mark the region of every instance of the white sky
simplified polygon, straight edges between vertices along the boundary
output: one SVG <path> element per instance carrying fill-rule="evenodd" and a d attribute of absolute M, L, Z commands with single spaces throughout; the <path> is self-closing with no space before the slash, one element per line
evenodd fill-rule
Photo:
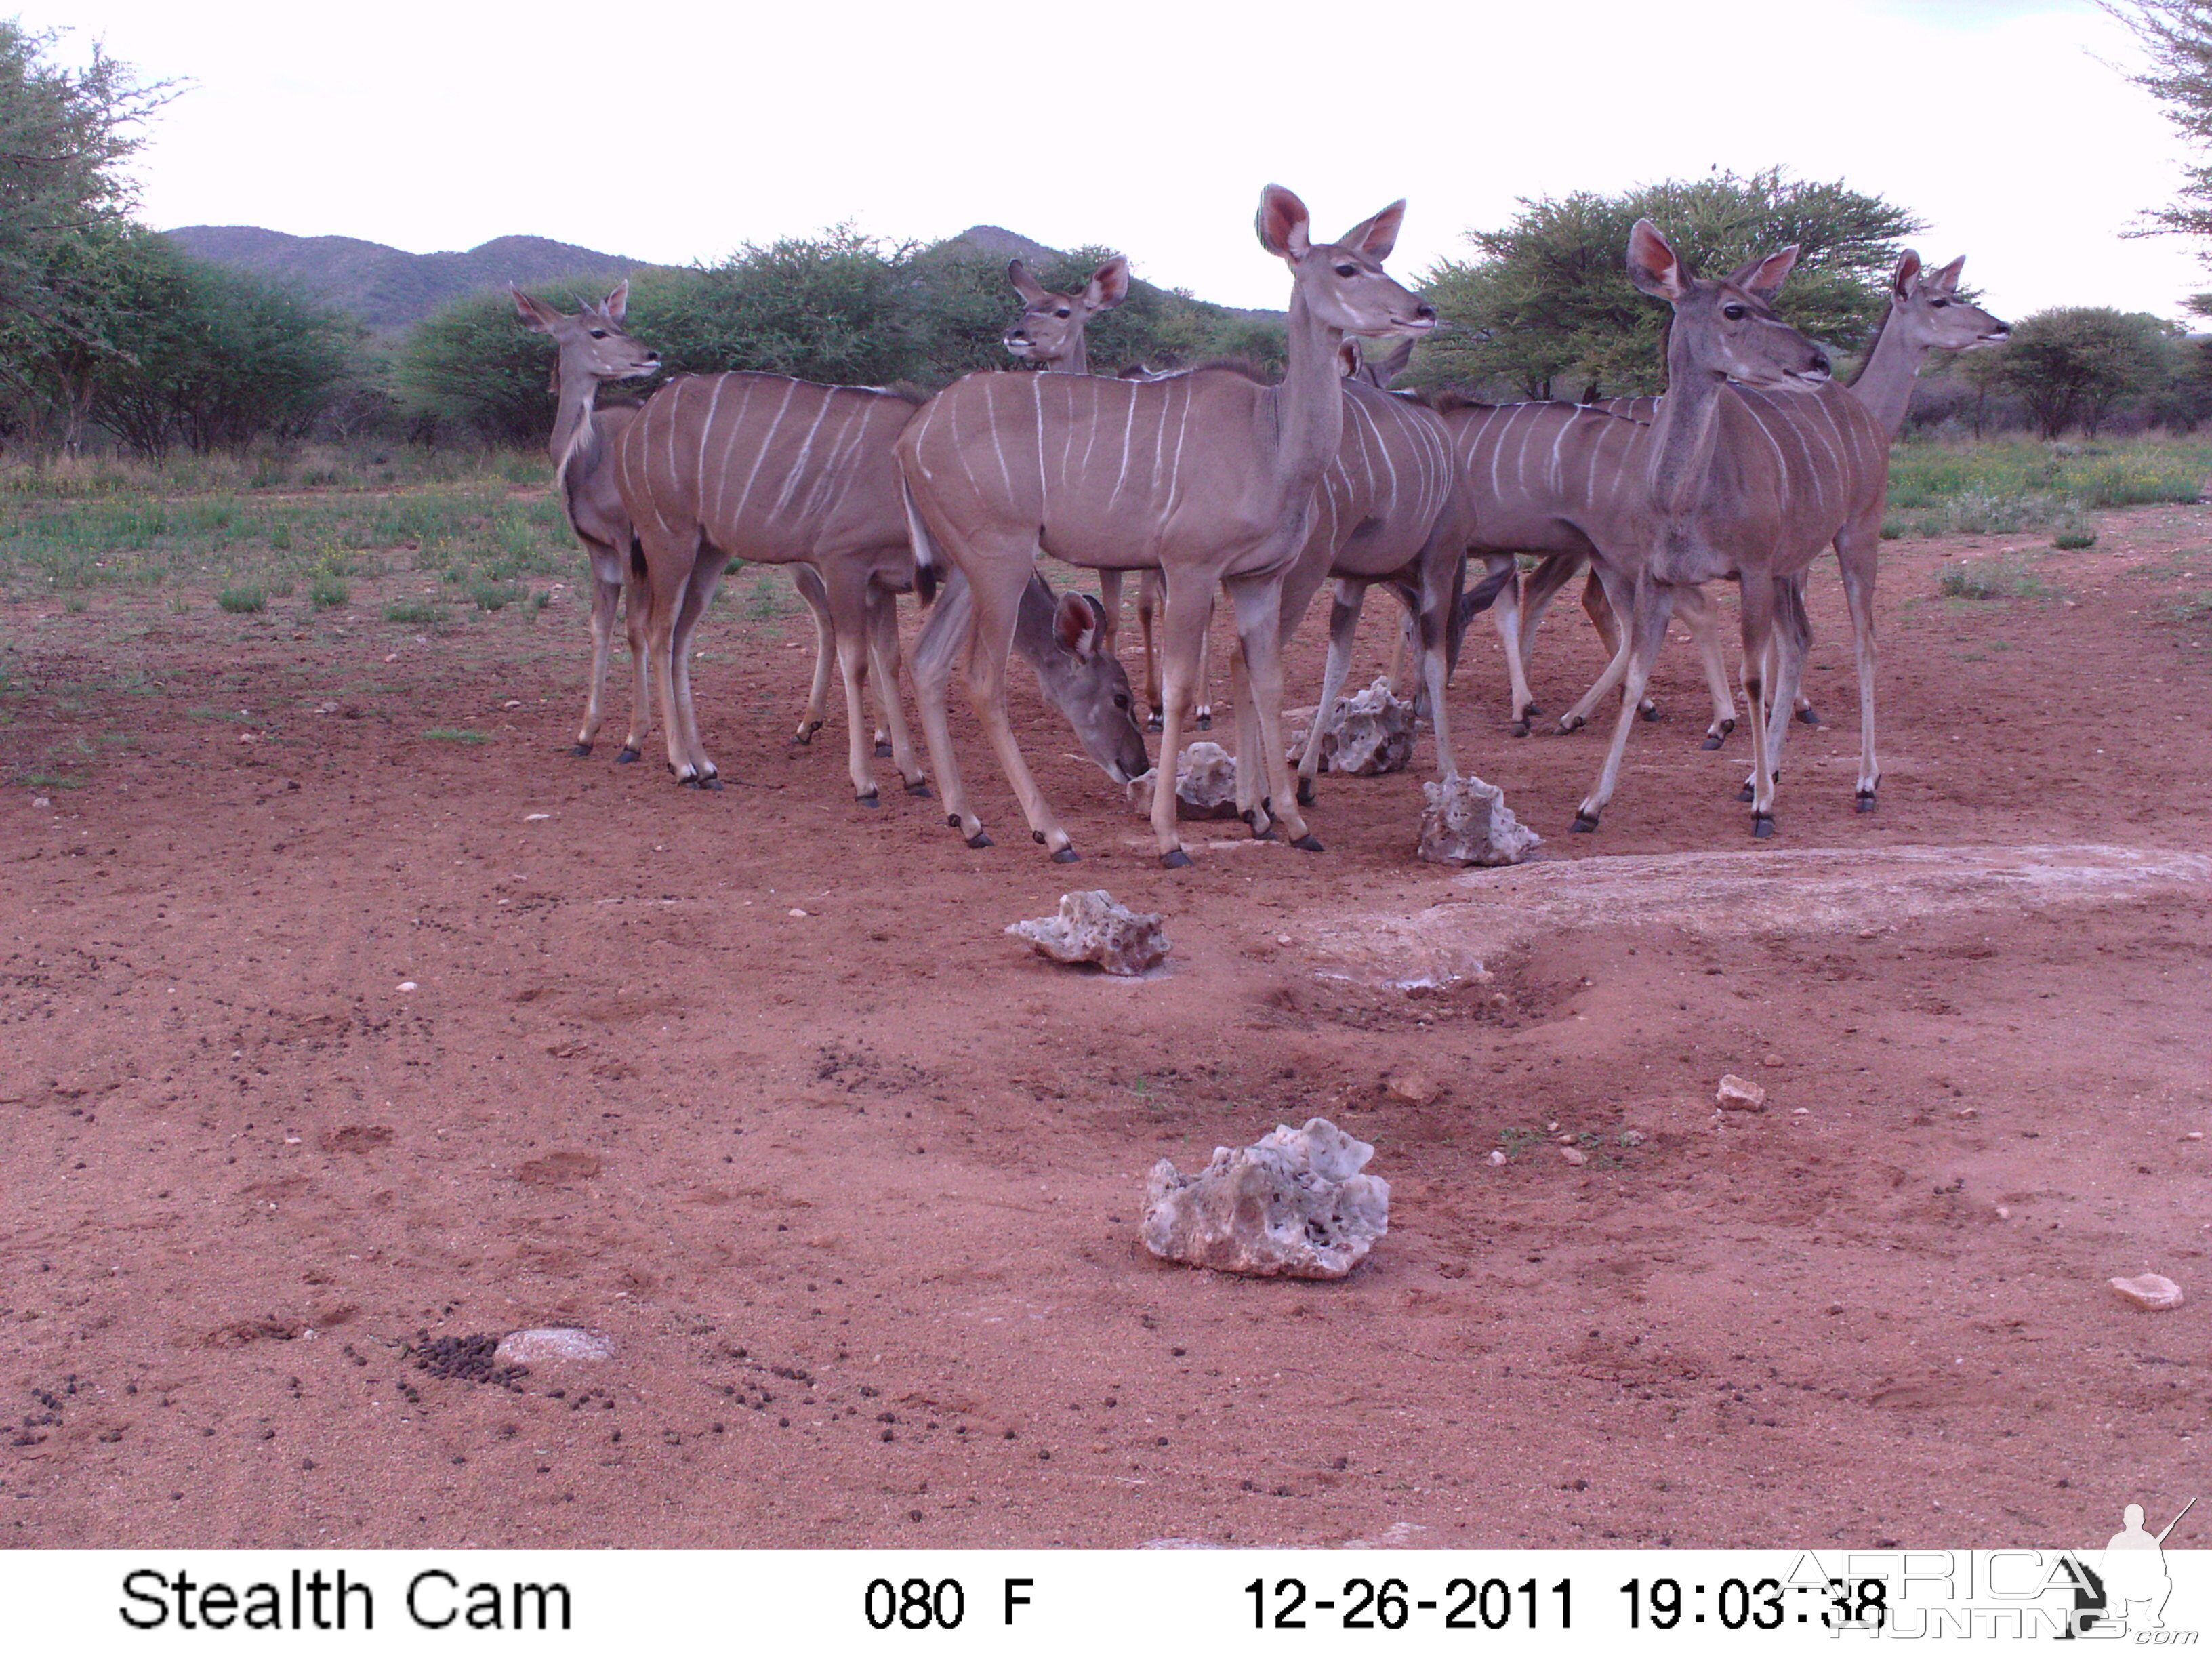
<path fill-rule="evenodd" d="M 1401 194 L 1411 206 L 1393 269 L 1408 277 L 1461 249 L 1465 229 L 1506 223 L 1516 198 L 1779 165 L 1883 196 L 1929 222 L 1916 245 L 1934 261 L 1963 252 L 1990 308 L 2013 319 L 2057 304 L 2108 304 L 2170 316 L 2212 279 L 2186 239 L 2122 240 L 2137 214 L 2172 198 L 2183 151 L 2156 104 L 2121 73 L 2139 61 L 2130 40 L 2087 0 L 1856 0 L 1712 9 L 1686 27 L 1683 8 L 1611 0 L 1369 7 L 1299 0 L 1183 0 L 1121 9 L 951 0 L 507 5 L 392 0 L 341 9 L 238 0 L 32 0 L 24 24 L 73 29 L 64 56 L 97 39 L 146 78 L 189 78 L 140 157 L 143 216 L 155 225 L 254 224 L 300 234 L 347 234 L 423 252 L 529 233 L 672 264 L 848 219 L 876 235 L 929 239 L 993 222 L 1056 246 L 1102 244 L 1128 250 L 1139 276 L 1231 304 L 1281 306 L 1287 283 L 1249 229 L 1260 186 L 1273 179 L 1300 191 L 1332 236 Z"/>

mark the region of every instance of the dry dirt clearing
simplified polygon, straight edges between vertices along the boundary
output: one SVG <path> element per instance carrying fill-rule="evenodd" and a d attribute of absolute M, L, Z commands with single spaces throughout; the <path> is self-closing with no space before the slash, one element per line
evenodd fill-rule
<path fill-rule="evenodd" d="M 1510 738 L 1495 640 L 1480 635 L 1454 690 L 1462 757 L 1551 840 L 1540 864 L 1461 876 L 1411 860 L 1421 775 L 1322 781 L 1320 856 L 1198 832 L 1195 869 L 1159 871 L 1139 823 L 1024 692 L 1030 751 L 1087 859 L 1062 870 L 1032 847 L 963 709 L 957 729 L 997 848 L 967 850 L 924 801 L 850 802 L 840 740 L 787 745 L 807 671 L 801 625 L 718 611 L 696 683 L 726 792 L 679 792 L 658 768 L 568 757 L 586 646 L 578 605 L 438 634 L 290 609 L 259 620 L 119 600 L 9 613 L 0 708 L 0 1541 L 16 1546 L 1129 1546 L 1146 1540 L 1450 1546 L 2097 1543 L 2128 1501 L 2166 1516 L 2200 1483 L 2212 1424 L 2212 1154 L 2203 1139 L 2212 1023 L 2212 624 L 2175 596 L 2212 573 L 2206 508 L 2106 514 L 2097 548 L 2036 562 L 2055 594 L 1967 603 L 1939 596 L 1938 564 L 2001 543 L 1891 543 L 1884 552 L 1881 808 L 1856 816 L 1851 653 L 1832 564 L 1816 575 L 1811 692 L 1827 724 L 1795 737 L 1773 842 L 1753 844 L 1735 793 L 1747 746 L 1701 753 L 1702 690 L 1677 641 L 1601 834 L 1563 833 L 1600 754 L 1596 733 Z M 1389 1237 L 1346 1283 L 1236 1282 L 1152 1261 L 1133 1239 L 1143 1173 L 1321 1113 L 1371 1142 L 1395 1194 Z M 1176 954 L 1155 978 L 1121 982 L 1050 967 L 1000 933 L 1079 884 L 1165 914 Z M 471 1379 L 459 1340 L 551 1322 L 611 1333 L 614 1360 L 499 1382 Z M 1556 710 L 1600 665 L 1587 630 L 1562 607 L 1541 641 L 1535 679 Z M 2106 1285 L 2148 1268 L 2184 1284 L 2179 1311 L 2133 1311 Z M 1770 1091 L 1765 1115 L 1715 1114 L 1715 1081 L 1732 1071 Z M 1318 678 L 1318 618 L 1293 658 L 1294 686 Z M 76 788 L 30 782 L 66 751 Z"/>

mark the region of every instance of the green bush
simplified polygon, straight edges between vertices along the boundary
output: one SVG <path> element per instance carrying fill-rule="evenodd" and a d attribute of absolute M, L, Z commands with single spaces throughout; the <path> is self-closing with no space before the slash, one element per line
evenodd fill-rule
<path fill-rule="evenodd" d="M 246 583 L 223 588 L 216 596 L 216 603 L 221 610 L 232 614 L 248 614 L 265 611 L 268 603 L 268 593 L 258 584 Z"/>
<path fill-rule="evenodd" d="M 415 626 L 427 626 L 437 624 L 443 620 L 444 612 L 441 607 L 433 603 L 416 600 L 394 602 L 385 606 L 383 616 L 386 622 Z"/>
<path fill-rule="evenodd" d="M 350 595 L 349 586 L 335 574 L 325 574 L 315 578 L 310 590 L 310 599 L 313 608 L 319 611 L 343 607 L 349 602 Z"/>

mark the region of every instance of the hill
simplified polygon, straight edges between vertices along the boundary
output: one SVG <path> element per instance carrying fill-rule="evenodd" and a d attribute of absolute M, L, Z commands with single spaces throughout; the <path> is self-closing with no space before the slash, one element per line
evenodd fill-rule
<path fill-rule="evenodd" d="M 522 285 L 574 275 L 604 276 L 611 283 L 652 267 L 646 263 L 538 237 L 519 235 L 498 238 L 466 251 L 414 254 L 371 241 L 340 236 L 300 237 L 254 227 L 191 226 L 164 233 L 184 252 L 193 257 L 264 276 L 294 279 L 323 301 L 358 318 L 371 329 L 389 332 L 404 329 L 447 303 L 467 295 L 512 283 Z"/>

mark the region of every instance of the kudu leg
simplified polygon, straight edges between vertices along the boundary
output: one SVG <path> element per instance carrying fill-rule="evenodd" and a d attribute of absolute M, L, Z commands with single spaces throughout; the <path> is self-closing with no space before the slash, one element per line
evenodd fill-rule
<path fill-rule="evenodd" d="M 1678 592 L 1675 615 L 1683 622 L 1697 647 L 1705 673 L 1713 713 L 1702 746 L 1708 750 L 1719 749 L 1736 725 L 1736 712 L 1729 689 L 1719 633 L 1717 606 L 1701 586 L 1691 586 Z"/>
<path fill-rule="evenodd" d="M 1837 547 L 1844 593 L 1852 626 L 1860 709 L 1861 745 L 1859 770 L 1855 787 L 1855 808 L 1861 812 L 1875 811 L 1881 773 L 1875 750 L 1875 683 L 1878 662 L 1874 610 L 1875 567 L 1879 540 L 1878 526 L 1851 526 L 1838 538 Z"/>
<path fill-rule="evenodd" d="M 927 744 L 945 809 L 947 824 L 959 831 L 969 847 L 981 849 L 994 844 L 969 806 L 964 783 L 955 757 L 949 727 L 948 697 L 954 660 L 969 647 L 974 611 L 965 579 L 957 570 L 949 574 L 916 642 L 910 665 Z"/>
<path fill-rule="evenodd" d="M 825 579 L 840 669 L 843 679 L 848 728 L 848 775 L 858 804 L 872 808 L 880 803 L 870 763 L 874 750 L 867 718 L 866 695 L 872 651 L 868 574 L 848 561 L 833 562 Z"/>
<path fill-rule="evenodd" d="M 1301 807 L 1315 805 L 1315 790 L 1325 726 L 1331 718 L 1348 668 L 1368 584 L 1347 579 L 1337 580 L 1329 623 L 1329 641 L 1323 680 L 1311 728 L 1299 762 L 1297 799 Z M 1400 672 L 1397 650 L 1394 650 L 1390 679 L 1395 689 Z M 1403 629 L 1397 635 L 1402 650 Z"/>
<path fill-rule="evenodd" d="M 1464 568 L 1463 561 L 1453 560 L 1441 565 L 1425 560 L 1417 614 L 1420 639 L 1422 671 L 1437 751 L 1439 779 L 1447 781 L 1459 775 L 1452 748 L 1446 694 L 1449 667 L 1449 634 L 1451 619 L 1457 607 Z"/>
<path fill-rule="evenodd" d="M 975 611 L 967 672 L 969 694 L 1006 776 L 1021 805 L 1035 840 L 1046 847 L 1055 862 L 1073 862 L 1079 856 L 1024 761 L 1006 708 L 1006 674 L 1017 621 L 1020 593 L 1034 568 L 1037 550 L 1033 544 L 1024 548 L 1002 551 L 982 565 L 988 574 L 969 579 Z M 1164 792 L 1170 813 L 1175 798 L 1171 781 Z"/>
<path fill-rule="evenodd" d="M 1155 636 L 1155 617 L 1160 605 L 1161 578 L 1158 569 L 1146 569 L 1140 574 L 1137 605 L 1145 655 L 1144 674 L 1148 714 L 1147 729 L 1156 732 L 1163 730 L 1163 697 L 1160 669 L 1160 655 Z"/>
<path fill-rule="evenodd" d="M 889 732 L 889 750 L 908 793 L 927 799 L 930 793 L 927 773 L 922 769 L 906 720 L 900 688 L 901 654 L 896 594 L 872 581 L 866 589 L 870 664 L 880 708 Z M 877 753 L 881 757 L 884 745 L 878 744 Z"/>
<path fill-rule="evenodd" d="M 801 744 L 810 744 L 815 732 L 823 727 L 836 651 L 835 636 L 827 589 L 819 573 L 811 566 L 802 563 L 791 567 L 793 586 L 811 612 L 816 632 L 816 651 L 807 707 L 793 740 Z"/>
<path fill-rule="evenodd" d="M 1528 735 L 1530 716 L 1536 712 L 1527 676 L 1533 656 L 1534 641 L 1546 610 L 1560 590 L 1583 568 L 1587 556 L 1572 553 L 1547 555 L 1520 582 L 1515 609 L 1517 613 L 1516 629 L 1508 647 L 1509 672 L 1517 676 L 1512 723 L 1516 735 Z"/>
<path fill-rule="evenodd" d="M 1631 732 L 1638 719 L 1638 704 L 1663 641 L 1674 595 L 1673 588 L 1641 574 L 1636 580 L 1626 613 L 1628 625 L 1624 643 L 1626 662 L 1623 674 L 1623 697 L 1612 739 L 1595 787 L 1579 805 L 1572 827 L 1576 832 L 1593 832 L 1615 788 L 1620 763 Z M 1608 592 L 1618 593 L 1618 587 L 1609 580 Z"/>
<path fill-rule="evenodd" d="M 1754 578 L 1740 583 L 1742 616 L 1743 688 L 1752 741 L 1752 833 L 1756 839 L 1772 836 L 1777 764 L 1773 728 L 1778 724 L 1765 704 L 1774 680 L 1780 677 L 1779 659 L 1786 647 L 1775 636 L 1776 611 L 1775 582 Z"/>
<path fill-rule="evenodd" d="M 1558 728 L 1563 734 L 1582 727 L 1604 697 L 1626 678 L 1632 645 L 1626 633 L 1620 635 L 1610 661 L 1596 682 L 1559 719 Z M 1607 594 L 1610 611 L 1616 616 L 1627 614 L 1633 603 L 1632 587 L 1607 566 L 1600 563 L 1592 568 Z M 1640 711 L 1641 690 L 1630 706 L 1632 713 Z"/>
<path fill-rule="evenodd" d="M 643 580 L 631 578 L 623 582 L 625 635 L 631 659 L 632 698 L 628 734 L 616 760 L 619 764 L 640 762 L 653 702 L 648 623 L 650 604 Z"/>
<path fill-rule="evenodd" d="M 607 676 L 617 613 L 623 595 L 618 566 L 611 580 L 599 549 L 592 549 L 593 590 L 591 623 L 593 645 L 591 675 L 585 716 L 571 752 L 578 757 L 588 756 L 603 720 L 605 686 Z"/>
<path fill-rule="evenodd" d="M 1284 572 L 1279 568 L 1273 575 L 1236 581 L 1229 587 L 1245 670 L 1247 690 L 1259 725 L 1259 748 L 1267 767 L 1268 806 L 1279 821 L 1283 836 L 1292 847 L 1309 851 L 1324 850 L 1308 828 L 1297 801 L 1297 777 L 1291 767 L 1280 729 L 1283 678 L 1280 655 Z"/>
<path fill-rule="evenodd" d="M 703 550 L 684 585 L 673 623 L 668 656 L 675 712 L 680 720 L 689 771 L 678 769 L 678 781 L 707 788 L 720 788 L 717 767 L 706 752 L 697 721 L 690 678 L 694 641 L 728 561 L 710 550 Z"/>
<path fill-rule="evenodd" d="M 1099 595 L 1103 613 L 1103 625 L 1101 631 L 1100 648 L 1109 654 L 1116 652 L 1121 605 L 1121 572 L 1117 569 L 1101 569 L 1097 572 L 1099 583 Z"/>

